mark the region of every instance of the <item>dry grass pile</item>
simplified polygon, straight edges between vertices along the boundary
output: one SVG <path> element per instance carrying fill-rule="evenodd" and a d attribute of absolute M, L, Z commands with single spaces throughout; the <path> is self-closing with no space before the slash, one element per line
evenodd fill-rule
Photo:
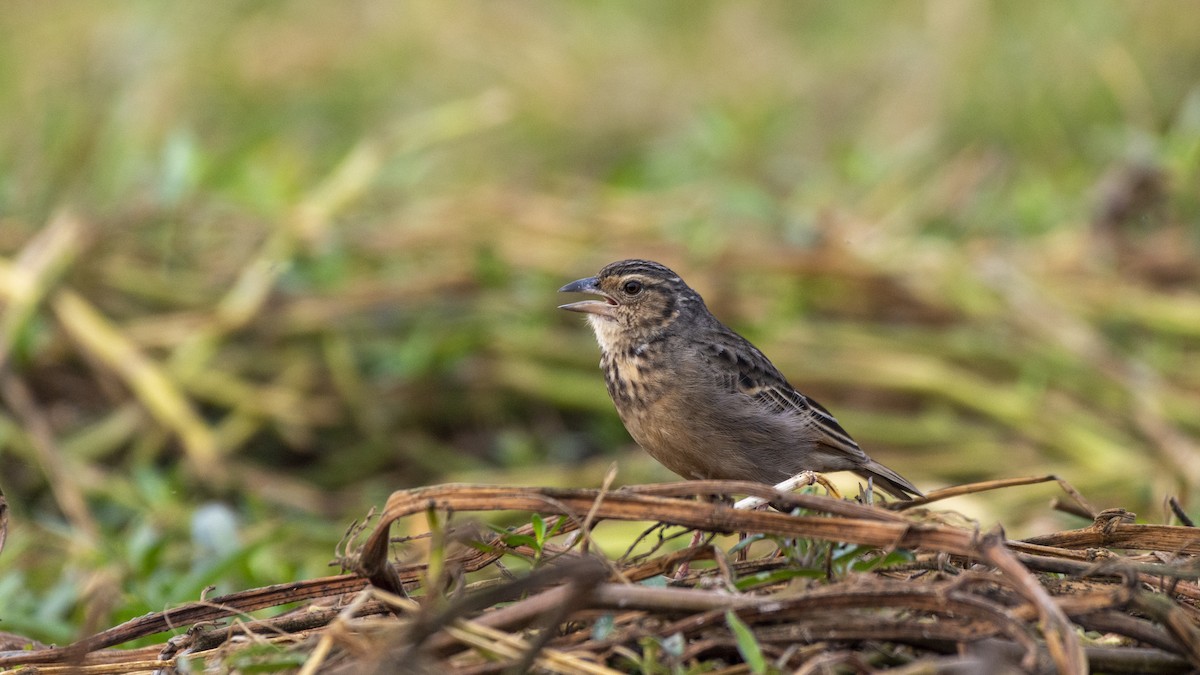
<path fill-rule="evenodd" d="M 295 667 L 301 672 L 562 672 L 803 672 L 932 671 L 979 667 L 1044 672 L 1184 672 L 1200 667 L 1200 535 L 1194 527 L 1138 524 L 1121 509 L 1096 513 L 1068 484 L 1057 508 L 1093 519 L 1088 526 L 1013 542 L 999 528 L 986 532 L 928 504 L 950 496 L 1053 480 L 1050 476 L 949 488 L 914 503 L 879 505 L 729 481 L 645 485 L 611 491 L 447 485 L 395 492 L 380 515 L 351 530 L 343 559 L 356 573 L 254 589 L 146 615 L 65 647 L 0 653 L 0 668 L 36 667 L 39 673 L 187 672 L 207 664 L 233 669 Z M 600 554 L 590 533 L 612 520 L 654 523 L 622 556 Z M 508 510 L 530 514 L 526 525 L 488 532 L 469 523 L 462 513 Z M 397 539 L 392 528 L 403 518 L 423 514 L 431 527 L 425 534 Z M 734 507 L 716 496 L 749 494 L 792 512 Z M 115 650 L 110 647 L 172 630 L 175 637 L 139 649 Z M 708 536 L 702 545 L 680 549 L 666 543 L 692 531 Z M 419 562 L 394 562 L 391 553 L 400 541 L 400 551 L 422 550 Z M 290 609 L 271 618 L 252 619 L 247 612 L 289 605 Z M 527 563 L 528 572 L 514 572 L 514 561 Z M 715 537 L 743 532 L 741 541 Z"/>
<path fill-rule="evenodd" d="M 528 636 L 581 662 L 648 671 L 758 664 L 917 663 L 976 631 L 1042 661 L 1079 665 L 1074 628 L 1035 615 L 1049 604 L 973 539 L 923 539 L 936 517 L 812 503 L 807 521 L 735 512 L 638 491 L 610 492 L 593 515 L 600 531 L 569 546 L 537 512 L 590 512 L 595 493 L 527 491 L 462 502 L 471 491 L 426 492 L 456 509 L 522 509 L 530 529 L 492 537 L 441 524 L 408 545 L 398 580 L 421 587 L 419 609 L 360 594 L 354 613 L 328 599 L 365 588 L 362 577 L 307 581 L 158 613 L 201 595 L 320 576 L 342 524 L 394 489 L 456 481 L 591 487 L 617 457 L 626 483 L 654 482 L 659 466 L 631 445 L 603 388 L 590 331 L 556 308 L 556 288 L 620 257 L 655 257 L 685 276 L 723 320 L 749 337 L 803 390 L 829 406 L 869 453 L 923 485 L 958 484 L 1021 473 L 1065 475 L 1101 509 L 1120 506 L 1157 522 L 1161 495 L 1178 495 L 1180 522 L 1200 498 L 1200 158 L 1200 15 L 1163 3 L 827 3 L 557 3 L 535 11 L 509 3 L 248 3 L 219 0 L 166 12 L 156 3 L 25 3 L 0 19 L 0 413 L 0 517 L 12 520 L 0 565 L 0 628 L 60 645 L 154 611 L 72 651 L 17 653 L 7 663 L 67 662 L 120 643 L 115 671 L 163 650 L 148 631 L 198 625 L 164 654 L 238 671 L 322 665 L 349 669 L 381 654 L 468 667 L 487 650 L 510 663 L 533 651 L 481 630 L 497 601 L 528 609 L 566 573 L 577 592 L 554 632 L 537 623 Z M 1150 540 L 1039 541 L 1056 549 L 1128 547 L 1110 560 L 1054 557 L 1078 592 L 1009 548 L 1084 633 L 1085 654 L 1139 654 L 1127 645 L 1088 644 L 1096 636 L 1135 633 L 1163 663 L 1194 667 L 1170 647 L 1192 611 L 1175 562 L 1136 556 L 1189 550 L 1157 530 L 1109 519 L 1104 535 L 1151 531 Z M 607 592 L 663 592 L 624 584 L 679 560 L 671 545 L 621 558 L 607 546 L 634 538 L 616 518 L 751 535 L 750 545 L 695 563 L 668 591 L 732 603 L 701 624 L 646 600 L 621 611 L 602 604 Z M 836 609 L 803 639 L 771 637 L 802 620 L 733 606 L 861 587 L 874 604 L 890 596 L 867 583 L 926 589 L 1003 609 L 1004 620 L 921 608 Z M 1020 536 L 1061 530 L 1067 521 L 1043 518 L 1044 492 L 1005 489 L 954 507 Z M 1138 602 L 1170 595 L 1133 583 L 1128 566 L 1153 565 L 1180 605 L 1164 615 Z M 831 633 L 844 613 L 885 625 L 868 637 Z M 1103 590 L 1117 609 L 1075 612 L 1072 599 Z M 921 643 L 894 626 L 932 629 L 942 641 Z M 232 630 L 204 622 L 256 608 Z M 603 550 L 604 572 L 570 566 Z M 484 541 L 488 555 L 438 551 Z M 855 531 L 905 537 L 853 544 Z M 299 603 L 298 612 L 267 620 L 274 606 Z"/>

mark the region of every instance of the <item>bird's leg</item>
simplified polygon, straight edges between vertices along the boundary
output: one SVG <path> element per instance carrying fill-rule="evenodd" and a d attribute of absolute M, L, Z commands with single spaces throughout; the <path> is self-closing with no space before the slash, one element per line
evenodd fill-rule
<path fill-rule="evenodd" d="M 814 483 L 822 485 L 834 498 L 841 499 L 840 493 L 830 481 L 824 475 L 811 471 L 804 471 L 773 486 L 776 489 L 783 491 L 791 491 L 802 485 L 813 485 Z M 756 497 L 748 497 L 733 504 L 735 509 L 753 509 L 769 502 L 767 500 Z"/>
<path fill-rule="evenodd" d="M 830 496 L 836 499 L 842 499 L 843 497 L 833 484 L 823 474 L 810 472 L 803 472 L 811 474 L 812 481 L 808 483 L 810 485 L 815 482 L 821 485 L 826 489 Z"/>
<path fill-rule="evenodd" d="M 688 548 L 693 549 L 697 548 L 706 535 L 704 531 L 697 529 L 694 533 Z M 678 567 L 673 579 L 677 581 L 686 576 L 690 568 L 690 561 L 685 561 Z M 713 496 L 706 499 L 714 502 L 722 501 L 728 505 L 728 497 Z"/>
<path fill-rule="evenodd" d="M 690 558 L 680 564 L 676 570 L 676 572 L 672 579 L 674 581 L 679 581 L 686 577 L 690 570 Z M 690 543 L 687 549 L 696 549 L 704 538 L 704 531 L 697 529 L 694 533 Z"/>

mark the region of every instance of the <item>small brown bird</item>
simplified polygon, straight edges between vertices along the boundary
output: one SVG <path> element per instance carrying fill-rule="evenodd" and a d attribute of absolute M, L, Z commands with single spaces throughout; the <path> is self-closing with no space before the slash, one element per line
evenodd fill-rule
<path fill-rule="evenodd" d="M 877 487 L 903 500 L 922 493 L 896 472 L 869 458 L 826 409 L 795 389 L 758 348 L 713 317 L 700 296 L 674 272 L 657 262 L 633 259 L 611 263 L 594 276 L 564 285 L 559 291 L 596 294 L 603 298 L 562 305 L 563 310 L 586 313 L 602 352 L 601 364 L 609 393 L 628 432 L 647 452 L 669 469 L 687 479 L 739 479 L 775 484 L 804 471 L 826 472 L 848 470 L 873 480 Z"/>

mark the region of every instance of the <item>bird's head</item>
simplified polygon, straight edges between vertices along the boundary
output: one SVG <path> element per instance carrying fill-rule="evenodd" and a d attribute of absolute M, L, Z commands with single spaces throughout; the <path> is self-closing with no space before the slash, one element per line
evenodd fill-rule
<path fill-rule="evenodd" d="M 577 280 L 560 288 L 559 292 L 577 292 L 598 295 L 600 300 L 588 300 L 562 305 L 560 309 L 586 313 L 603 349 L 607 349 L 619 342 L 647 340 L 667 330 L 682 316 L 689 316 L 698 311 L 705 312 L 703 300 L 672 270 L 656 262 L 633 259 L 610 263 L 595 276 Z"/>

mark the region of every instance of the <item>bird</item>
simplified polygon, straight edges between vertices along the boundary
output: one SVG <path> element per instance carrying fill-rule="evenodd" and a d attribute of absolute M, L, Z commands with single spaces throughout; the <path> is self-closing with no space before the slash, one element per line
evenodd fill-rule
<path fill-rule="evenodd" d="M 559 309 L 585 314 L 601 350 L 600 364 L 610 396 L 627 431 L 642 448 L 671 471 L 689 480 L 720 479 L 745 480 L 775 485 L 804 471 L 821 472 L 850 471 L 871 480 L 876 487 L 901 500 L 923 495 L 909 480 L 868 456 L 825 407 L 798 391 L 756 346 L 718 320 L 707 307 L 701 296 L 670 268 L 650 260 L 630 259 L 610 263 L 593 276 L 566 283 L 558 292 L 593 294 L 600 298 L 564 304 Z"/>

